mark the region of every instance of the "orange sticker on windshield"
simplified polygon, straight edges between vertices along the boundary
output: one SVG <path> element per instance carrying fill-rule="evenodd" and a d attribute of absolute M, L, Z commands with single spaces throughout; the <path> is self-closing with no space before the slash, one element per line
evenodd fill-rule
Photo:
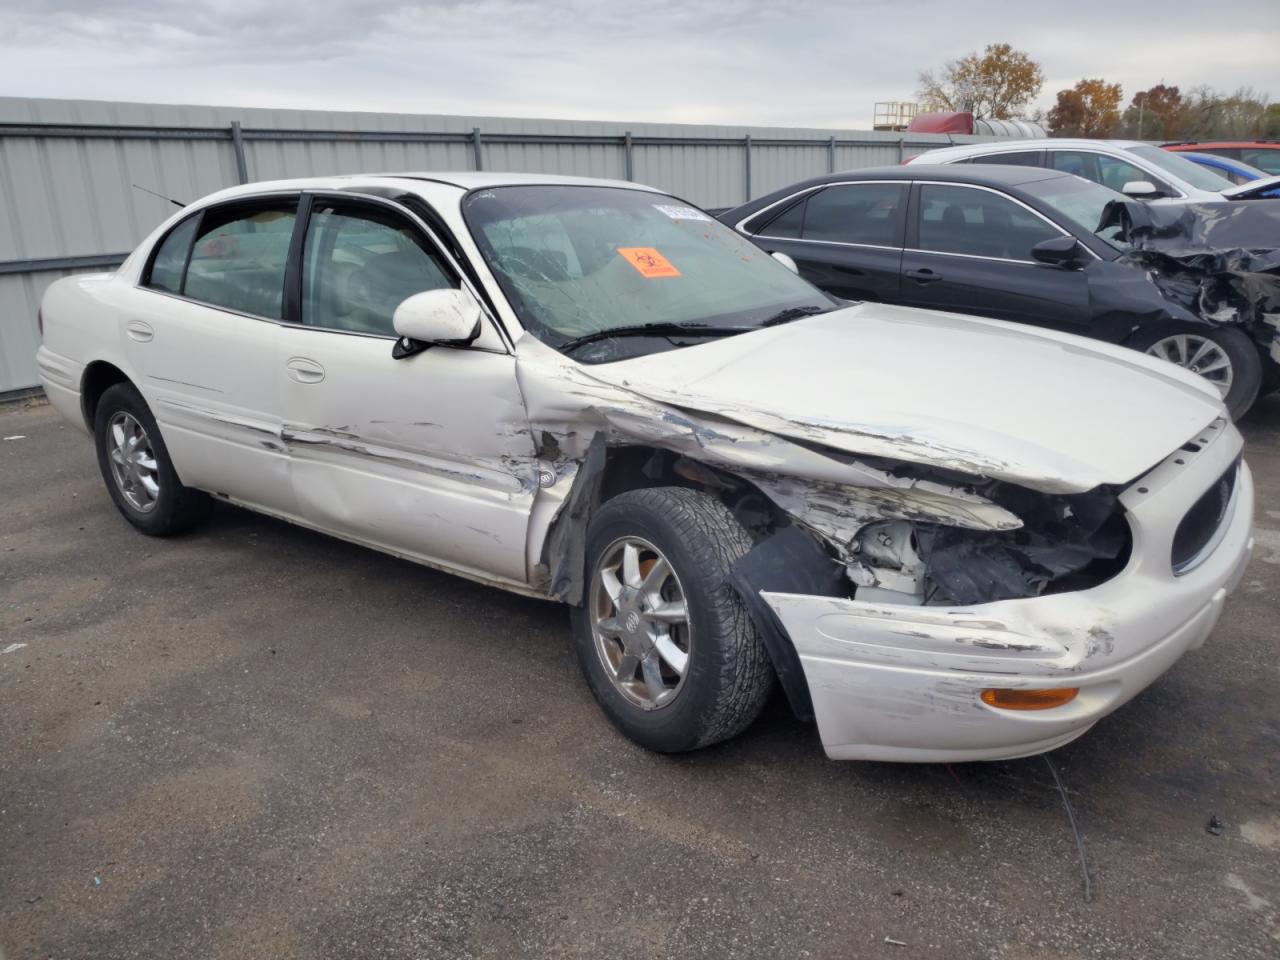
<path fill-rule="evenodd" d="M 641 247 L 632 248 L 618 248 L 618 253 L 626 259 L 643 277 L 650 278 L 677 277 L 682 274 L 664 257 L 654 248 Z"/>

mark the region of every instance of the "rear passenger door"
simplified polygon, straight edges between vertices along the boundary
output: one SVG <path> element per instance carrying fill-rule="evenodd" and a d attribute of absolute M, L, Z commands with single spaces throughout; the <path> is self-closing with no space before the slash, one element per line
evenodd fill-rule
<path fill-rule="evenodd" d="M 487 578 L 526 583 L 525 545 L 532 500 L 538 481 L 533 440 L 516 380 L 514 358 L 487 316 L 479 339 L 464 348 L 436 346 L 402 359 L 393 358 L 395 308 L 410 295 L 463 283 L 451 260 L 400 206 L 379 200 L 317 194 L 304 196 L 287 323 L 282 329 L 275 377 L 282 394 L 285 440 L 290 450 L 294 491 L 304 520 L 329 532 L 400 554 Z"/>
<path fill-rule="evenodd" d="M 912 212 L 903 259 L 902 302 L 925 308 L 960 312 L 1084 333 L 1088 325 L 1088 281 L 1083 270 L 1069 270 L 1038 263 L 1031 258 L 1031 248 L 1041 241 L 1063 236 L 1066 232 L 1009 196 L 985 187 L 927 182 L 914 184 L 911 205 Z"/>
<path fill-rule="evenodd" d="M 771 218 L 763 218 L 763 225 L 752 239 L 766 251 L 785 253 L 796 261 L 801 276 L 835 296 L 850 300 L 898 302 L 907 188 L 906 182 L 869 181 L 828 185 L 782 205 Z"/>
<path fill-rule="evenodd" d="M 121 341 L 183 484 L 227 496 L 274 513 L 296 516 L 287 460 L 280 439 L 281 411 L 277 358 L 286 266 L 298 203 L 297 194 L 237 200 L 207 208 L 174 226 L 160 243 L 137 288 L 128 292 L 122 315 Z"/>

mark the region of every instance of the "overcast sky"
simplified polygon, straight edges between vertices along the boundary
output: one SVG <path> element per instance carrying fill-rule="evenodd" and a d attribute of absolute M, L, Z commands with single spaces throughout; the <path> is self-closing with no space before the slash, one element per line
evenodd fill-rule
<path fill-rule="evenodd" d="M 0 95 L 510 116 L 868 128 L 877 100 L 913 99 L 917 73 L 993 42 L 1008 41 L 1041 62 L 1046 79 L 1041 106 L 1051 106 L 1054 92 L 1092 75 L 1123 84 L 1126 97 L 1161 80 L 1188 88 L 1202 83 L 1227 90 L 1247 85 L 1280 99 L 1280 19 L 1275 0 L 1164 0 L 1156 5 L 1089 0 L 1013 4 L 970 0 L 892 0 L 860 3 L 823 0 L 625 0 L 482 0 L 478 2 L 370 0 L 0 0 Z"/>

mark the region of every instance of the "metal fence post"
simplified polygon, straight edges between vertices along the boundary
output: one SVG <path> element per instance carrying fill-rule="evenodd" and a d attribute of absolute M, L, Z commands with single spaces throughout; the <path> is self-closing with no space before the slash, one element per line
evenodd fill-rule
<path fill-rule="evenodd" d="M 900 165 L 905 158 L 905 145 L 904 138 L 900 137 L 897 142 L 898 154 L 898 161 Z"/>
<path fill-rule="evenodd" d="M 828 173 L 834 173 L 836 168 L 836 140 L 835 136 L 830 136 L 828 143 Z"/>
<path fill-rule="evenodd" d="M 750 134 L 744 135 L 745 161 L 744 171 L 745 175 L 745 195 L 744 200 L 749 201 L 752 197 L 752 139 Z"/>
<path fill-rule="evenodd" d="M 241 129 L 240 121 L 231 121 L 230 129 L 237 169 L 238 181 L 241 185 L 249 182 L 244 144 Z"/>
<path fill-rule="evenodd" d="M 472 141 L 473 149 L 474 169 L 479 171 L 484 169 L 483 160 L 481 134 L 479 127 L 474 127 L 472 131 Z"/>
<path fill-rule="evenodd" d="M 624 133 L 624 167 L 625 179 L 628 181 L 634 181 L 633 148 L 632 133 L 628 131 Z"/>

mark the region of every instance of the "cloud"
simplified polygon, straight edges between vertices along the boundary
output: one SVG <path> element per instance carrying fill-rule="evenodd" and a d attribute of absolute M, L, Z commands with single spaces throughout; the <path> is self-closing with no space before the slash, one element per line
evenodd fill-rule
<path fill-rule="evenodd" d="M 924 0 L 851 4 L 825 0 L 728 0 L 603 3 L 584 0 L 431 0 L 425 3 L 318 0 L 189 0 L 8 0 L 0 18 L 0 88 L 14 95 L 433 113 L 867 128 L 875 100 L 912 99 L 918 71 L 1004 39 L 1041 61 L 1048 79 L 1041 103 L 1048 107 L 1055 91 L 1089 75 L 1122 82 L 1128 94 L 1157 82 L 1264 87 L 1274 76 L 1274 50 L 1280 48 L 1280 31 L 1263 0 L 1218 4 L 1213 24 L 1204 23 L 1202 4 L 1166 2 L 1157 18 L 1141 8 L 1093 0 L 1079 0 L 1069 8 L 1031 5 L 1011 19 L 1007 4 L 981 0 L 962 5 Z"/>

